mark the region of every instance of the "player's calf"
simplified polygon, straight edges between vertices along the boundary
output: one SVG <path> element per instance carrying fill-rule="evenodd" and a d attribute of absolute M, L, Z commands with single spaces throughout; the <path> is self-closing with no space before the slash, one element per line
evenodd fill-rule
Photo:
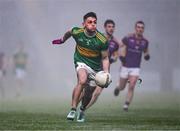
<path fill-rule="evenodd" d="M 114 96 L 118 96 L 120 91 L 120 90 L 117 86 L 114 90 Z"/>
<path fill-rule="evenodd" d="M 124 86 L 120 85 L 121 86 L 116 86 L 116 88 L 114 90 L 114 96 L 118 96 L 120 92 L 120 91 L 124 90 L 125 86 L 124 84 Z"/>

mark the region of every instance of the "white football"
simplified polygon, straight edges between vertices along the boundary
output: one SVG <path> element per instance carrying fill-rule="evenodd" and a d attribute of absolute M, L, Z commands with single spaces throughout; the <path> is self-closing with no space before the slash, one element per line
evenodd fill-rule
<path fill-rule="evenodd" d="M 108 73 L 104 71 L 100 71 L 96 73 L 95 77 L 95 81 L 98 86 L 103 87 L 107 86 L 112 82 L 111 75 Z"/>

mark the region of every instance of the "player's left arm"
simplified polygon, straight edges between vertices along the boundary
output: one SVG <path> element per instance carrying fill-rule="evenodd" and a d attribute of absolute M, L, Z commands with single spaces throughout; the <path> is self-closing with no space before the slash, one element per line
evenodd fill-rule
<path fill-rule="evenodd" d="M 116 62 L 119 56 L 119 53 L 117 49 L 116 51 L 114 51 L 110 59 L 110 63 L 112 63 Z"/>
<path fill-rule="evenodd" d="M 119 58 L 123 66 L 126 62 L 126 58 L 127 48 L 127 44 L 123 43 L 123 41 L 121 41 L 122 45 L 119 52 Z"/>
<path fill-rule="evenodd" d="M 124 47 L 123 46 L 123 45 L 122 41 L 114 37 L 113 40 L 118 44 L 118 48 Z"/>
<path fill-rule="evenodd" d="M 107 84 L 106 82 L 106 85 L 103 87 L 106 88 L 110 85 L 111 81 L 112 83 L 111 75 L 109 74 L 110 66 L 108 54 L 108 50 L 104 50 L 106 51 L 101 51 L 102 61 L 102 67 L 105 72 L 107 72 L 109 77 L 107 78 L 109 79 Z"/>
<path fill-rule="evenodd" d="M 111 58 L 110 59 L 110 63 L 112 63 L 116 62 L 119 56 L 119 48 L 121 48 L 123 46 L 121 42 L 116 38 L 115 37 L 113 38 L 114 42 L 118 45 L 116 45 L 116 49 L 112 54 Z"/>
<path fill-rule="evenodd" d="M 102 65 L 103 69 L 105 72 L 109 72 L 110 65 L 108 55 L 108 50 L 103 50 L 105 51 L 101 51 L 102 61 Z"/>
<path fill-rule="evenodd" d="M 72 36 L 72 34 L 71 30 L 70 30 L 66 32 L 62 38 L 58 39 L 52 41 L 52 44 L 62 44 L 68 39 Z"/>
<path fill-rule="evenodd" d="M 147 47 L 144 51 L 144 59 L 148 61 L 150 59 L 149 48 Z"/>

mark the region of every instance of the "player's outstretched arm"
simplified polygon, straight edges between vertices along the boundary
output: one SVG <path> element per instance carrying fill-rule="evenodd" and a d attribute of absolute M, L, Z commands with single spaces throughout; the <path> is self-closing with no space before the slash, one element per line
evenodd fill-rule
<path fill-rule="evenodd" d="M 117 61 L 118 57 L 119 56 L 118 51 L 114 51 L 111 57 L 109 58 L 110 64 L 115 63 Z"/>
<path fill-rule="evenodd" d="M 67 31 L 62 38 L 53 40 L 52 43 L 53 44 L 62 44 L 68 39 L 72 36 L 71 31 Z"/>

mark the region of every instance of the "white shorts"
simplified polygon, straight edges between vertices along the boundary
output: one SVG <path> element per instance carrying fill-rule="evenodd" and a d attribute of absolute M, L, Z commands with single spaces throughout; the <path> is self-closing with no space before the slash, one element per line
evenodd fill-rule
<path fill-rule="evenodd" d="M 129 77 L 127 76 L 139 76 L 140 74 L 140 68 L 129 68 L 122 66 L 124 67 L 121 67 L 120 74 L 121 79 L 122 78 L 126 78 L 125 79 Z"/>
<path fill-rule="evenodd" d="M 88 80 L 87 84 L 94 87 L 95 85 L 96 87 L 96 84 L 94 80 L 94 79 L 96 72 L 97 71 L 95 71 L 90 67 L 84 63 L 78 62 L 77 63 L 76 71 L 78 71 L 78 70 L 83 68 L 84 69 L 87 71 L 88 75 L 88 79 L 87 82 Z"/>
<path fill-rule="evenodd" d="M 17 78 L 19 79 L 23 79 L 26 75 L 26 71 L 25 70 L 20 68 L 16 68 L 15 73 Z"/>

